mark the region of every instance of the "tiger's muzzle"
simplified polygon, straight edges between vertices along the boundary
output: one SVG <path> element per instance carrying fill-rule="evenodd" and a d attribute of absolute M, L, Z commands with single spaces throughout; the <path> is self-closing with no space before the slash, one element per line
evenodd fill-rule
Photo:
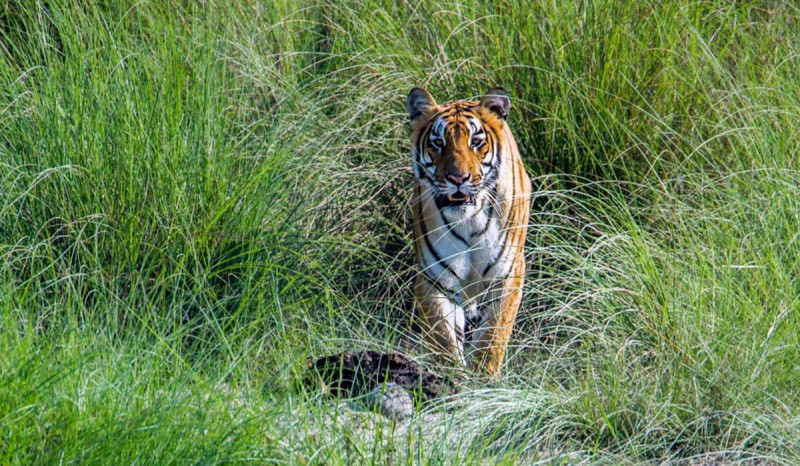
<path fill-rule="evenodd" d="M 451 185 L 448 184 L 447 189 L 440 191 L 436 196 L 436 201 L 439 208 L 450 207 L 475 206 L 476 202 L 476 198 L 478 194 L 478 189 L 470 183 L 465 183 L 456 186 L 454 190 Z"/>
<path fill-rule="evenodd" d="M 474 197 L 460 191 L 456 191 L 458 192 L 451 194 L 446 197 L 448 207 L 455 207 L 469 205 L 474 205 L 475 203 Z"/>

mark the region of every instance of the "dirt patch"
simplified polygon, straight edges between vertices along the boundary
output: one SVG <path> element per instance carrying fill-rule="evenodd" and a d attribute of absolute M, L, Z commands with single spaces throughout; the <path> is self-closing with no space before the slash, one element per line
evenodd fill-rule
<path fill-rule="evenodd" d="M 374 351 L 365 350 L 360 352 L 348 352 L 322 357 L 312 362 L 307 380 L 314 385 L 321 384 L 330 395 L 345 398 L 361 396 L 387 383 L 394 383 L 413 393 L 422 400 L 429 400 L 440 396 L 450 391 L 445 385 L 443 377 L 421 368 L 417 364 L 398 353 L 385 354 Z"/>

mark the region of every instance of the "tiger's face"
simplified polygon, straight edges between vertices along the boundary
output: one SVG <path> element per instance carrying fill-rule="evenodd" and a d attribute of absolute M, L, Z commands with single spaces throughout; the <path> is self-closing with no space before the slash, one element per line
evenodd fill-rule
<path fill-rule="evenodd" d="M 480 101 L 456 101 L 438 105 L 426 91 L 415 87 L 408 96 L 407 107 L 412 123 L 412 155 L 415 175 L 421 186 L 430 189 L 436 203 L 441 208 L 457 208 L 475 205 L 482 193 L 493 188 L 497 180 L 500 159 L 499 136 L 503 129 L 503 122 L 510 108 L 510 101 L 504 90 L 498 88 L 491 91 Z"/>

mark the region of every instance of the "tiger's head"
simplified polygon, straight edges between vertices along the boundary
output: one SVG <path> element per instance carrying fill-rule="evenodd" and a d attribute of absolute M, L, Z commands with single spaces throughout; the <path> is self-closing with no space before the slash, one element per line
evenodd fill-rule
<path fill-rule="evenodd" d="M 454 101 L 439 105 L 427 91 L 415 87 L 409 93 L 406 104 L 412 124 L 412 154 L 415 177 L 422 187 L 430 189 L 438 208 L 458 208 L 475 205 L 477 199 L 496 184 L 501 160 L 501 151 L 504 123 L 511 106 L 508 94 L 501 88 L 493 88 L 479 101 Z"/>

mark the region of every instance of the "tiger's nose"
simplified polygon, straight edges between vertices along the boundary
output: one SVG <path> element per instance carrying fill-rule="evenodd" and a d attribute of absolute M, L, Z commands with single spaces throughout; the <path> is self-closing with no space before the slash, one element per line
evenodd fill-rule
<path fill-rule="evenodd" d="M 446 174 L 446 178 L 451 181 L 457 185 L 460 185 L 469 179 L 471 175 L 468 173 L 460 173 L 462 174 L 449 172 Z"/>

